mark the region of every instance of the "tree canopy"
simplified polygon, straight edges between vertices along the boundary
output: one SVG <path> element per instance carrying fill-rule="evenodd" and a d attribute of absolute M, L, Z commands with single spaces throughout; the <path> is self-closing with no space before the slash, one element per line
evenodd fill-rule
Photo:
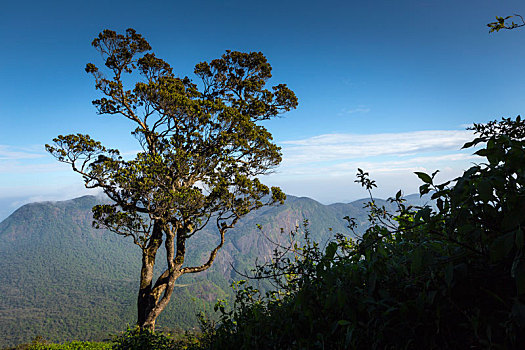
<path fill-rule="evenodd" d="M 224 243 L 226 232 L 245 214 L 262 206 L 281 202 L 286 198 L 279 188 L 265 186 L 257 177 L 270 171 L 281 162 L 280 148 L 273 143 L 271 133 L 259 123 L 297 107 L 297 97 L 285 84 L 279 84 L 269 89 L 264 87 L 271 76 L 271 67 L 262 53 L 227 51 L 220 58 L 196 64 L 194 72 L 200 82 L 176 75 L 169 64 L 152 53 L 149 43 L 133 29 L 127 29 L 124 35 L 105 29 L 91 44 L 102 55 L 105 67 L 101 69 L 89 62 L 84 70 L 94 76 L 96 89 L 102 93 L 102 98 L 92 101 L 99 114 L 124 117 L 136 126 L 131 131 L 142 149 L 134 158 L 128 159 L 117 149 L 107 147 L 85 134 L 59 135 L 46 149 L 61 162 L 70 164 L 75 172 L 81 174 L 87 188 L 100 188 L 114 203 L 93 207 L 95 226 L 132 238 L 142 251 L 142 265 L 138 306 L 138 323 L 141 327 L 154 328 L 156 318 L 170 300 L 175 280 L 183 274 L 201 272 L 210 267 Z M 188 266 L 185 262 L 187 240 L 212 221 L 216 224 L 219 240 L 201 265 Z M 158 250 L 164 241 L 167 257 L 166 268 L 157 280 L 153 280 L 153 268 Z"/>

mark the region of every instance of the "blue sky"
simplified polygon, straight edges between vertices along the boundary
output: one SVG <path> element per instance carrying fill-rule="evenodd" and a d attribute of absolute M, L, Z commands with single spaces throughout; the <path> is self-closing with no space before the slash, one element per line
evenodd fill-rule
<path fill-rule="evenodd" d="M 100 63 L 99 56 L 90 45 L 93 38 L 104 28 L 122 31 L 130 26 L 145 36 L 158 56 L 168 61 L 181 76 L 192 74 L 194 63 L 219 57 L 226 49 L 245 51 L 262 51 L 273 66 L 273 77 L 269 84 L 286 83 L 299 97 L 298 109 L 266 124 L 283 150 L 283 164 L 264 180 L 268 184 L 281 186 L 287 193 L 310 197 L 326 203 L 356 199 L 367 195 L 354 181 L 357 166 L 367 170 L 379 182 L 378 197 L 387 197 L 401 188 L 407 193 L 416 192 L 419 183 L 413 172 L 441 169 L 443 180 L 457 175 L 475 161 L 470 152 L 458 150 L 471 136 L 464 125 L 523 113 L 525 105 L 525 70 L 523 66 L 525 30 L 515 30 L 489 34 L 486 26 L 496 15 L 525 14 L 525 4 L 521 1 L 426 1 L 422 0 L 374 1 L 114 1 L 107 2 L 46 1 L 20 1 L 3 3 L 0 15 L 0 203 L 4 213 L 27 201 L 67 199 L 85 193 L 80 178 L 44 152 L 43 146 L 59 134 L 87 133 L 109 146 L 131 152 L 137 149 L 129 124 L 116 118 L 97 116 L 90 102 L 98 96 L 91 78 L 83 70 L 87 62 Z"/>

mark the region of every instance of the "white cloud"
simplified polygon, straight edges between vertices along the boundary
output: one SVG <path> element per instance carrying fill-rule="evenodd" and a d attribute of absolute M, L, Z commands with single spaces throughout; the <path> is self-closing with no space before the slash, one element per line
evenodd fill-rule
<path fill-rule="evenodd" d="M 21 147 L 9 145 L 0 145 L 0 178 L 11 175 L 12 177 L 16 174 L 27 174 L 46 173 L 64 171 L 66 168 L 65 164 L 58 162 L 44 150 L 44 145 L 36 145 Z"/>
<path fill-rule="evenodd" d="M 473 128 L 474 126 L 474 124 L 472 123 L 468 123 L 466 124 L 460 124 L 459 126 L 462 128 L 466 129 Z"/>
<path fill-rule="evenodd" d="M 295 176 L 316 176 L 331 177 L 342 176 L 350 174 L 354 175 L 358 167 L 373 174 L 383 173 L 398 173 L 403 172 L 408 173 L 412 173 L 416 171 L 430 172 L 447 167 L 451 165 L 460 166 L 465 166 L 481 159 L 480 157 L 463 153 L 454 154 L 419 157 L 410 157 L 403 159 L 384 159 L 380 161 L 364 160 L 358 160 L 342 162 L 335 162 L 313 166 L 306 163 L 304 164 L 292 166 L 283 166 L 275 172 L 280 176 L 284 176 L 288 177 Z"/>
<path fill-rule="evenodd" d="M 304 176 L 286 177 L 271 176 L 265 181 L 268 185 L 279 186 L 285 193 L 297 196 L 306 196 L 326 204 L 338 202 L 348 202 L 369 196 L 367 191 L 358 184 L 354 182 L 356 179 L 356 169 L 353 169 L 347 173 L 329 176 L 313 176 L 308 177 Z M 378 187 L 373 189 L 374 198 L 387 198 L 395 195 L 398 190 L 402 190 L 406 194 L 410 194 L 417 193 L 419 187 L 422 183 L 420 179 L 412 172 L 403 170 L 387 172 L 377 172 L 376 170 L 364 169 L 370 173 L 371 179 L 375 180 Z M 442 183 L 448 180 L 453 179 L 462 174 L 461 167 L 447 167 L 439 169 L 442 171 L 436 176 L 436 183 Z M 424 171 L 427 169 L 419 169 L 418 170 Z"/>
<path fill-rule="evenodd" d="M 356 108 L 348 109 L 346 108 L 342 109 L 341 113 L 339 113 L 339 115 L 343 115 L 361 113 L 367 113 L 371 111 L 371 109 L 363 105 L 361 105 Z"/>
<path fill-rule="evenodd" d="M 472 150 L 459 151 L 463 144 L 473 138 L 472 131 L 458 130 L 429 130 L 400 133 L 366 134 L 348 134 L 343 133 L 325 134 L 303 139 L 280 142 L 283 152 L 283 162 L 273 173 L 264 179 L 267 184 L 281 186 L 284 191 L 291 194 L 310 197 L 327 203 L 355 199 L 366 195 L 362 188 L 354 182 L 357 168 L 361 168 L 369 173 L 378 182 L 379 188 L 377 192 L 378 196 L 389 196 L 401 188 L 407 193 L 416 192 L 421 181 L 412 172 L 419 171 L 430 173 L 438 169 L 442 171 L 438 176 L 443 182 L 459 175 L 473 163 L 482 159 L 472 155 Z M 16 204 L 29 201 L 66 199 L 87 193 L 79 176 L 73 172 L 68 165 L 58 162 L 39 146 L 21 148 L 3 145 L 0 150 L 0 197 L 20 197 Z"/>
<path fill-rule="evenodd" d="M 28 193 L 25 197 L 19 198 L 13 201 L 10 205 L 13 208 L 17 208 L 24 204 L 35 202 L 52 201 L 58 201 L 67 200 L 75 198 L 86 195 L 99 195 L 103 192 L 99 189 L 87 189 L 84 187 L 77 184 L 69 184 L 69 185 L 60 187 L 51 192 L 47 188 L 43 191 L 38 189 L 34 189 L 34 191 L 30 196 Z"/>
<path fill-rule="evenodd" d="M 98 189 L 87 189 L 79 182 L 66 183 L 66 181 L 62 181 L 62 185 L 55 186 L 51 186 L 45 182 L 39 185 L 31 185 L 27 184 L 23 186 L 11 187 L 4 188 L 0 187 L 0 222 L 17 209 L 23 205 L 29 203 L 47 201 L 56 201 L 67 200 L 85 195 L 100 195 L 101 191 Z"/>
<path fill-rule="evenodd" d="M 284 158 L 283 165 L 291 165 L 320 162 L 341 161 L 352 159 L 365 159 L 370 157 L 387 156 L 397 156 L 418 155 L 425 152 L 456 151 L 460 149 L 464 143 L 472 139 L 472 132 L 464 130 L 432 130 L 401 133 L 367 134 L 325 134 L 301 140 L 282 141 Z"/>
<path fill-rule="evenodd" d="M 439 183 L 457 177 L 473 163 L 482 161 L 480 157 L 472 155 L 473 150 L 460 150 L 464 143 L 474 138 L 472 131 L 458 130 L 433 130 L 399 133 L 367 134 L 325 134 L 303 139 L 280 142 L 283 152 L 283 162 L 267 180 L 268 184 L 280 186 L 287 193 L 310 197 L 326 203 L 352 200 L 366 196 L 366 192 L 354 181 L 358 167 L 370 173 L 371 178 L 377 180 L 379 188 L 374 191 L 378 197 L 389 197 L 400 189 L 407 193 L 416 193 L 421 182 L 413 173 L 419 171 L 429 173 L 440 170 L 435 180 Z"/>
<path fill-rule="evenodd" d="M 46 156 L 43 145 L 28 147 L 19 147 L 7 145 L 0 145 L 0 161 L 13 160 L 42 158 Z"/>
<path fill-rule="evenodd" d="M 47 163 L 22 163 L 19 161 L 0 161 L 0 174 L 28 174 L 43 173 L 70 170 L 70 166 L 54 161 Z"/>

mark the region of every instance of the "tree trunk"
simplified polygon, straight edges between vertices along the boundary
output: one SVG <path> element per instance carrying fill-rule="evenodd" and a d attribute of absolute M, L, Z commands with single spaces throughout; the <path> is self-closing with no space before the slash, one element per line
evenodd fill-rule
<path fill-rule="evenodd" d="M 141 329 L 148 328 L 154 331 L 155 324 L 147 325 L 146 322 L 151 311 L 155 307 L 156 301 L 152 293 L 152 283 L 155 258 L 149 255 L 145 252 L 142 259 L 142 266 L 141 270 L 140 287 L 137 300 L 137 308 L 138 312 L 137 319 L 137 324 Z"/>
<path fill-rule="evenodd" d="M 139 291 L 137 301 L 137 309 L 138 313 L 137 318 L 137 325 L 142 329 L 146 328 L 154 330 L 155 326 L 155 320 L 151 323 L 147 324 L 148 316 L 154 308 L 157 300 L 152 292 L 152 286 L 154 267 L 158 249 L 162 243 L 162 230 L 159 221 L 154 221 L 153 231 L 148 246 L 142 252 L 142 262 Z"/>
<path fill-rule="evenodd" d="M 172 295 L 176 279 L 181 275 L 180 271 L 167 276 L 168 282 L 161 282 L 160 286 L 155 286 L 153 289 L 150 287 L 143 290 L 140 290 L 137 304 L 138 310 L 138 316 L 137 325 L 142 329 L 147 329 L 154 331 L 157 318 L 165 308 L 170 300 Z M 161 276 L 158 280 L 163 280 Z"/>
<path fill-rule="evenodd" d="M 151 312 L 155 306 L 155 301 L 152 295 L 148 293 L 143 295 L 142 290 L 139 295 L 137 304 L 138 310 L 138 314 L 137 325 L 142 329 L 148 329 L 154 331 L 155 329 L 155 324 L 156 316 L 153 320 L 153 322 L 148 322 L 149 317 Z"/>
<path fill-rule="evenodd" d="M 154 332 L 156 319 L 165 308 L 170 300 L 175 284 L 175 280 L 182 275 L 181 270 L 185 252 L 184 246 L 185 242 L 185 238 L 180 238 L 178 243 L 183 247 L 180 252 L 181 256 L 178 263 L 174 262 L 174 235 L 171 230 L 164 228 L 166 235 L 166 239 L 165 244 L 167 256 L 168 269 L 164 271 L 153 285 L 153 273 L 156 253 L 162 241 L 162 226 L 156 222 L 152 236 L 156 238 L 151 240 L 147 248 L 143 252 L 140 287 L 137 303 L 138 314 L 137 321 L 137 325 L 142 329 L 148 329 Z"/>

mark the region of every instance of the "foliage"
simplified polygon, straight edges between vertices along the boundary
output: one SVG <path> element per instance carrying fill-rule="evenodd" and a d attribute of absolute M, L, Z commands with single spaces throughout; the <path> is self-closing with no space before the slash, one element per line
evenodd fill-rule
<path fill-rule="evenodd" d="M 186 350 L 199 349 L 204 344 L 206 337 L 200 333 L 196 333 L 192 331 L 179 332 L 174 334 L 155 331 L 148 329 L 142 329 L 138 326 L 131 328 L 128 326 L 127 330 L 114 337 L 113 340 L 111 350 L 118 350 Z"/>
<path fill-rule="evenodd" d="M 91 228 L 92 213 L 90 208 L 100 200 L 91 196 L 87 196 L 68 201 L 27 204 L 0 224 L 0 296 L 0 348 L 28 342 L 38 335 L 44 335 L 47 340 L 54 342 L 62 342 L 75 339 L 88 340 L 106 340 L 109 334 L 122 330 L 123 325 L 136 321 L 136 296 L 138 277 L 135 272 L 140 268 L 140 257 L 135 254 L 132 243 L 106 231 Z M 207 276 L 200 275 L 186 276 L 179 280 L 174 292 L 174 299 L 159 318 L 162 329 L 188 329 L 198 325 L 197 312 L 206 310 L 211 311 L 216 298 L 224 298 L 229 292 L 229 282 L 219 273 L 215 271 Z M 187 260 L 196 261 L 206 246 L 202 243 L 203 248 L 194 250 Z M 109 255 L 113 263 L 108 264 Z M 166 255 L 160 254 L 160 260 Z"/>
<path fill-rule="evenodd" d="M 173 348 L 174 342 L 170 336 L 159 332 L 154 332 L 148 329 L 141 329 L 137 327 L 132 328 L 128 327 L 126 331 L 114 338 L 112 350 L 129 350 L 133 349 L 150 350 L 167 350 Z"/>
<path fill-rule="evenodd" d="M 474 165 L 455 180 L 434 185 L 435 174 L 416 173 L 423 182 L 420 188 L 420 194 L 432 193 L 436 208 L 428 206 L 413 207 L 405 204 L 400 191 L 390 200 L 399 207 L 394 215 L 377 205 L 372 197 L 368 203 L 370 227 L 363 235 L 354 240 L 339 234 L 324 248 L 307 240 L 304 246 L 293 245 L 288 253 L 281 248 L 272 262 L 258 268 L 254 277 L 265 275 L 273 279 L 278 289 L 264 295 L 247 283 L 239 283 L 233 308 L 229 311 L 222 302 L 216 306 L 221 313 L 220 325 L 210 333 L 213 339 L 207 348 L 216 349 L 460 349 L 470 348 L 515 349 L 525 342 L 525 270 L 523 229 L 525 225 L 525 123 L 519 117 L 473 126 L 477 137 L 463 147 L 485 146 L 474 152 L 486 159 L 485 163 Z M 370 192 L 376 184 L 361 169 L 357 179 Z M 348 217 L 349 229 L 356 227 L 354 221 Z"/>
<path fill-rule="evenodd" d="M 40 337 L 36 337 L 31 343 L 19 345 L 11 350 L 108 350 L 112 349 L 112 344 L 105 342 L 97 342 L 75 341 L 68 342 L 61 344 L 54 343 L 50 343 L 46 341 Z"/>
<path fill-rule="evenodd" d="M 141 329 L 137 326 L 132 328 L 128 326 L 126 330 L 113 337 L 113 341 L 103 342 L 72 341 L 61 343 L 52 343 L 47 341 L 41 337 L 36 337 L 31 343 L 21 344 L 13 348 L 7 348 L 4 350 L 111 350 L 195 350 L 200 349 L 205 343 L 207 338 L 202 334 L 191 331 L 179 332 L 174 334 L 155 331 L 147 329 Z"/>
<path fill-rule="evenodd" d="M 135 273 L 140 267 L 140 257 L 133 248 L 133 243 L 109 232 L 91 228 L 92 208 L 101 198 L 87 196 L 61 202 L 31 203 L 23 206 L 0 224 L 0 306 L 0 348 L 27 342 L 39 334 L 54 342 L 62 342 L 73 339 L 92 340 L 106 340 L 108 336 L 122 330 L 123 325 L 134 322 L 136 315 L 136 294 L 139 277 Z M 229 232 L 223 254 L 205 274 L 186 275 L 179 279 L 171 302 L 159 317 L 156 328 L 173 332 L 199 326 L 197 312 L 204 311 L 214 317 L 213 308 L 216 299 L 229 299 L 233 293 L 229 287 L 234 271 L 250 271 L 256 257 L 271 257 L 273 244 L 260 233 L 255 224 L 260 223 L 264 232 L 271 232 L 270 240 L 286 244 L 285 235 L 281 235 L 279 228 L 292 229 L 306 217 L 310 218 L 311 239 L 321 242 L 327 241 L 332 234 L 325 228 L 332 227 L 333 231 L 342 232 L 345 228 L 344 214 L 356 217 L 360 224 L 365 225 L 367 214 L 360 201 L 345 204 L 323 205 L 308 198 L 288 196 L 285 204 L 261 209 L 246 216 Z M 206 228 L 189 243 L 195 248 L 188 255 L 187 262 L 198 262 L 205 254 L 217 232 Z M 261 279 L 257 287 L 264 289 L 272 286 Z M 161 250 L 158 260 L 165 261 L 165 256 Z M 381 199 L 375 203 L 389 205 Z M 60 289 L 60 297 L 55 293 Z M 108 265 L 108 256 L 112 262 Z"/>
<path fill-rule="evenodd" d="M 96 89 L 104 95 L 93 102 L 99 114 L 125 117 L 133 123 L 132 135 L 137 139 L 142 150 L 131 160 L 124 159 L 119 150 L 106 147 L 88 135 L 79 134 L 61 135 L 54 139 L 54 145 L 46 145 L 46 149 L 61 162 L 70 164 L 75 172 L 81 174 L 87 188 L 100 188 L 114 203 L 94 206 L 94 227 L 106 228 L 120 235 L 131 237 L 142 252 L 142 264 L 138 297 L 138 325 L 154 329 L 156 319 L 170 301 L 176 280 L 184 274 L 202 272 L 211 266 L 225 242 L 225 234 L 246 214 L 265 205 L 284 202 L 285 196 L 279 188 L 269 188 L 256 177 L 266 173 L 281 162 L 280 148 L 273 143 L 271 134 L 259 123 L 297 107 L 297 97 L 283 83 L 266 90 L 266 81 L 271 78 L 271 67 L 262 53 L 227 51 L 221 58 L 196 64 L 194 73 L 200 80 L 200 86 L 187 77 L 179 78 L 169 64 L 154 55 L 148 42 L 131 28 L 124 35 L 106 29 L 91 43 L 103 58 L 108 77 L 93 63 L 86 64 L 86 72 L 94 76 Z M 187 241 L 211 222 L 215 222 L 219 234 L 205 261 L 192 266 L 186 260 Z M 164 242 L 168 266 L 155 281 L 153 272 L 158 250 Z"/>
<path fill-rule="evenodd" d="M 502 29 L 509 29 L 509 30 L 525 26 L 525 22 L 522 16 L 518 14 L 514 14 L 513 16 L 509 16 L 503 17 L 496 16 L 496 21 L 494 22 L 488 23 L 487 25 L 490 29 L 489 28 L 489 33 L 491 33 L 495 31 L 497 32 Z M 519 18 L 521 23 L 516 23 L 512 20 L 509 24 L 507 20 L 514 17 L 518 17 Z"/>

